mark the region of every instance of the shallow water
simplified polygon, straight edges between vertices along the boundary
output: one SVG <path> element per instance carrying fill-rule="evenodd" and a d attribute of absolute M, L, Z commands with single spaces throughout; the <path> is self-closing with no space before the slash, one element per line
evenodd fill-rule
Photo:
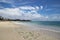
<path fill-rule="evenodd" d="M 51 31 L 56 32 L 60 32 L 60 21 L 37 21 L 25 22 L 21 22 L 19 21 L 15 23 L 20 24 L 27 26 L 30 26 L 31 29 L 41 29 Z"/>

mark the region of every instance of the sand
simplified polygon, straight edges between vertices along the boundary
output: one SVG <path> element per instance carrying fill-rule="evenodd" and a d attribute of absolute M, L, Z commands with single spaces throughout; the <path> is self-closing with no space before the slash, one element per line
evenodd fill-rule
<path fill-rule="evenodd" d="M 29 30 L 28 27 L 27 27 L 23 25 L 19 25 L 15 24 L 12 22 L 6 21 L 2 21 L 4 22 L 0 22 L 0 40 L 60 40 L 60 38 L 55 37 L 51 36 L 50 37 L 51 32 L 49 32 L 41 30 Z M 55 36 L 60 35 L 60 33 L 56 33 L 57 35 Z M 52 35 L 53 35 L 53 34 L 52 33 Z"/>

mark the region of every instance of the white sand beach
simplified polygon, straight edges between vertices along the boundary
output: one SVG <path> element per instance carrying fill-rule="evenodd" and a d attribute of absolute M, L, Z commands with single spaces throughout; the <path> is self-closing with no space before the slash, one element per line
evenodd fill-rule
<path fill-rule="evenodd" d="M 44 30 L 29 30 L 27 26 L 14 24 L 13 22 L 5 21 L 1 22 L 0 23 L 0 40 L 60 40 L 60 33 L 56 33 L 49 31 L 51 32 Z"/>

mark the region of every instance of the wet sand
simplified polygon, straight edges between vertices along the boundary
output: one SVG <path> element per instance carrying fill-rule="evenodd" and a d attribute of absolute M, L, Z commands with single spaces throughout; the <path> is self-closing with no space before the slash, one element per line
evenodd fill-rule
<path fill-rule="evenodd" d="M 30 30 L 27 26 L 14 24 L 13 22 L 6 21 L 4 22 L 0 22 L 0 40 L 60 40 L 60 33 L 48 31 L 46 30 Z"/>

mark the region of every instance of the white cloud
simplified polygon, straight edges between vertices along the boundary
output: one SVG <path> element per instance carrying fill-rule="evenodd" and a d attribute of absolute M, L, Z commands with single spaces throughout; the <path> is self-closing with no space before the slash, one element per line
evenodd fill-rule
<path fill-rule="evenodd" d="M 48 12 L 49 11 L 53 11 L 53 9 L 49 8 L 50 9 L 46 9 L 44 10 Z"/>
<path fill-rule="evenodd" d="M 38 10 L 40 8 L 38 6 L 34 7 L 30 6 L 22 6 L 18 8 L 21 8 L 19 9 L 26 10 Z"/>
<path fill-rule="evenodd" d="M 4 14 L 2 15 L 9 18 L 12 17 L 10 18 L 14 17 L 13 18 L 26 19 L 32 19 L 30 20 L 37 19 L 38 17 L 38 19 L 42 18 L 40 19 L 44 18 L 46 17 L 44 17 L 36 11 L 39 10 L 39 7 L 37 5 L 36 7 L 28 6 L 24 7 L 26 6 L 20 6 L 22 7 L 14 8 L 8 8 L 0 9 L 0 14 Z M 27 11 L 25 10 L 31 10 L 29 11 L 25 12 Z M 36 9 L 37 9 L 38 10 L 36 10 Z M 8 15 L 8 16 L 7 17 L 7 15 Z"/>
<path fill-rule="evenodd" d="M 8 18 L 12 18 L 25 19 L 35 20 L 46 21 L 59 21 L 60 19 L 60 15 L 59 14 L 55 14 L 47 16 L 44 16 L 38 13 L 38 11 L 37 12 L 36 7 L 33 7 L 31 9 L 27 9 L 30 7 L 28 5 L 26 9 L 25 8 L 21 9 L 21 7 L 15 8 L 8 8 L 0 9 L 0 16 L 2 16 Z M 31 11 L 26 11 L 26 10 L 30 10 Z M 39 11 L 39 8 L 37 8 L 38 9 Z M 32 9 L 34 8 L 34 10 Z"/>
<path fill-rule="evenodd" d="M 5 9 L 0 9 L 0 13 L 2 13 L 10 15 L 19 15 L 19 9 L 17 8 L 3 8 Z"/>
<path fill-rule="evenodd" d="M 43 9 L 43 6 L 40 6 L 41 9 Z"/>
<path fill-rule="evenodd" d="M 13 3 L 13 0 L 0 0 L 0 2 L 11 3 Z"/>
<path fill-rule="evenodd" d="M 12 6 L 16 7 L 16 5 L 24 5 L 29 3 L 33 3 L 33 2 L 26 0 L 28 1 L 20 0 L 0 0 L 0 2 L 8 3 L 14 5 Z"/>
<path fill-rule="evenodd" d="M 60 21 L 60 14 L 51 14 L 53 15 L 49 15 L 48 20 L 53 21 Z"/>

